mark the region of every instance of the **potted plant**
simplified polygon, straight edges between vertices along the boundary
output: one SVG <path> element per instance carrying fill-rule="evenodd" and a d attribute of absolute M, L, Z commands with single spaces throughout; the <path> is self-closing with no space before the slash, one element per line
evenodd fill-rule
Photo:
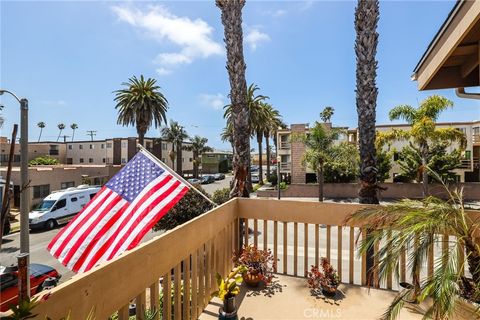
<path fill-rule="evenodd" d="M 260 250 L 254 245 L 243 246 L 243 250 L 239 254 L 234 254 L 233 258 L 235 265 L 243 265 L 248 269 L 243 273 L 243 278 L 246 284 L 255 288 L 262 281 L 266 286 L 272 281 L 275 268 L 276 262 L 270 249 L 266 250 Z"/>
<path fill-rule="evenodd" d="M 322 258 L 321 263 L 322 271 L 316 266 L 311 265 L 311 270 L 308 274 L 308 286 L 315 290 L 321 289 L 323 294 L 326 296 L 335 296 L 340 280 L 336 270 L 332 267 L 327 258 Z"/>
<path fill-rule="evenodd" d="M 218 290 L 211 294 L 213 295 L 211 296 L 220 298 L 223 302 L 223 307 L 220 308 L 219 313 L 219 319 L 238 319 L 235 304 L 235 297 L 240 291 L 239 285 L 243 282 L 242 274 L 248 269 L 245 266 L 241 265 L 234 268 L 224 280 L 218 272 L 216 275 L 216 279 L 218 287 Z"/>

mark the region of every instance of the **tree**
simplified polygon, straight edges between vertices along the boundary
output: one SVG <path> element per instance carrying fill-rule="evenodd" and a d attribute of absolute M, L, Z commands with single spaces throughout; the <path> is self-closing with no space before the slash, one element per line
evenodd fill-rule
<path fill-rule="evenodd" d="M 328 106 L 323 109 L 323 110 L 320 114 L 320 116 L 321 120 L 325 123 L 330 123 L 331 117 L 333 116 L 334 112 L 334 108 Z"/>
<path fill-rule="evenodd" d="M 136 126 L 139 142 L 142 146 L 144 143 L 144 136 L 153 123 L 155 128 L 161 126 L 162 122 L 167 123 L 166 114 L 168 107 L 168 102 L 164 95 L 160 92 L 161 87 L 156 85 L 156 80 L 151 78 L 145 79 L 142 74 L 139 80 L 135 75 L 126 82 L 121 84 L 126 88 L 115 91 L 115 96 L 114 101 L 117 103 L 115 107 L 118 111 L 117 124 L 124 126 Z"/>
<path fill-rule="evenodd" d="M 377 170 L 378 168 L 377 177 L 377 181 L 382 183 L 390 177 L 390 171 L 392 167 L 392 153 L 390 152 L 384 151 L 380 149 L 377 149 Z"/>
<path fill-rule="evenodd" d="M 47 155 L 45 156 L 40 156 L 33 159 L 28 162 L 29 167 L 30 166 L 45 165 L 55 165 L 59 163 L 59 161 L 58 160 Z"/>
<path fill-rule="evenodd" d="M 46 123 L 42 121 L 40 122 L 38 122 L 37 125 L 40 129 L 39 137 L 38 138 L 38 142 L 40 142 L 43 130 L 46 126 Z"/>
<path fill-rule="evenodd" d="M 227 122 L 226 126 L 223 128 L 220 137 L 223 143 L 224 142 L 229 142 L 232 148 L 232 156 L 235 152 L 234 148 L 233 131 L 233 125 L 231 122 Z"/>
<path fill-rule="evenodd" d="M 369 207 L 355 213 L 348 217 L 346 223 L 359 224 L 371 231 L 367 234 L 366 239 L 360 242 L 359 254 L 364 254 L 376 243 L 389 243 L 375 252 L 375 267 L 379 275 L 379 281 L 384 282 L 392 273 L 400 281 L 398 272 L 403 251 L 408 251 L 407 264 L 414 282 L 411 288 L 399 292 L 386 311 L 382 319 L 396 319 L 405 303 L 412 300 L 420 304 L 428 299 L 428 303 L 421 305 L 427 307 L 424 318 L 441 319 L 454 319 L 453 315 L 461 300 L 477 302 L 480 292 L 480 248 L 475 239 L 479 226 L 479 221 L 465 211 L 462 190 L 450 192 L 446 186 L 445 188 L 450 196 L 447 201 L 432 197 L 427 197 L 419 201 L 406 199 L 393 204 L 382 206 Z M 431 248 L 447 248 L 433 261 L 433 265 L 438 266 L 432 275 L 420 279 L 421 271 L 429 257 Z M 464 275 L 463 268 L 465 264 L 469 269 L 472 279 L 467 279 Z M 470 315 L 472 319 L 478 319 L 480 311 L 476 307 L 475 314 Z M 466 264 L 461 259 L 459 252 L 465 250 Z M 452 241 L 442 235 L 453 236 L 456 241 Z"/>
<path fill-rule="evenodd" d="M 456 175 L 451 171 L 460 167 L 462 156 L 460 150 L 447 151 L 448 143 L 442 142 L 444 143 L 436 143 L 430 146 L 426 161 L 426 167 L 430 169 L 427 172 L 429 184 L 435 180 L 437 176 L 445 183 L 455 182 Z M 405 146 L 399 154 L 399 158 L 397 162 L 401 170 L 401 172 L 397 179 L 410 182 L 413 181 L 419 182 L 423 181 L 423 168 L 421 151 L 412 144 Z"/>
<path fill-rule="evenodd" d="M 169 151 L 169 156 L 172 162 L 172 169 L 175 169 L 175 160 L 176 158 L 176 172 L 181 175 L 183 174 L 182 165 L 182 145 L 184 140 L 188 138 L 188 135 L 183 126 L 181 126 L 177 121 L 170 120 L 169 126 L 162 128 L 161 132 L 162 136 L 162 139 L 172 144 L 172 148 L 170 152 Z"/>
<path fill-rule="evenodd" d="M 61 123 L 60 122 L 57 126 L 57 127 L 59 130 L 59 134 L 56 141 L 58 142 L 60 138 L 62 132 L 65 128 L 65 124 Z"/>
<path fill-rule="evenodd" d="M 230 83 L 231 116 L 233 125 L 234 156 L 233 160 L 234 166 L 234 171 L 233 186 L 231 192 L 231 197 L 249 197 L 249 190 L 247 186 L 247 180 L 250 170 L 249 166 L 250 160 L 250 137 L 249 114 L 248 105 L 246 100 L 247 94 L 247 87 L 245 77 L 245 72 L 246 66 L 244 61 L 243 50 L 242 9 L 245 4 L 245 0 L 216 0 L 216 5 L 221 9 L 221 18 L 224 29 L 224 36 L 227 54 L 227 67 Z"/>
<path fill-rule="evenodd" d="M 302 158 L 302 165 L 307 166 L 316 172 L 317 176 L 317 180 L 319 187 L 319 201 L 323 201 L 324 167 L 327 162 L 332 160 L 334 142 L 342 130 L 328 127 L 321 123 L 316 121 L 314 125 L 310 130 L 308 134 L 293 136 L 292 140 L 301 140 L 305 145 L 306 150 Z"/>
<path fill-rule="evenodd" d="M 466 142 L 466 138 L 462 131 L 452 127 L 448 128 L 437 128 L 435 123 L 442 111 L 453 106 L 453 102 L 443 97 L 436 95 L 432 95 L 421 102 L 418 108 L 407 105 L 399 105 L 390 110 L 389 114 L 390 120 L 404 120 L 410 125 L 410 129 L 406 130 L 400 129 L 394 129 L 390 131 L 379 133 L 378 142 L 379 145 L 384 145 L 392 141 L 399 140 L 410 141 L 420 154 L 422 164 L 421 169 L 423 193 L 424 197 L 428 195 L 428 169 L 427 171 L 428 156 L 430 152 L 431 144 L 440 143 L 450 143 L 459 142 L 460 148 L 464 148 Z"/>
<path fill-rule="evenodd" d="M 208 139 L 197 135 L 192 138 L 190 138 L 190 140 L 191 144 L 184 146 L 184 150 L 192 151 L 193 155 L 193 174 L 194 178 L 198 178 L 198 169 L 200 160 L 199 158 L 203 153 L 213 151 L 212 147 L 207 146 Z"/>
<path fill-rule="evenodd" d="M 325 162 L 324 169 L 324 179 L 326 183 L 345 183 L 354 182 L 358 176 L 359 158 L 358 151 L 355 145 L 347 142 L 343 142 L 337 145 L 333 145 L 330 149 L 329 159 Z"/>
<path fill-rule="evenodd" d="M 72 141 L 73 143 L 74 139 L 75 130 L 78 129 L 78 125 L 76 123 L 72 123 L 70 126 L 70 127 L 72 130 Z"/>
<path fill-rule="evenodd" d="M 355 42 L 356 64 L 356 105 L 358 116 L 359 144 L 360 158 L 360 180 L 361 186 L 359 192 L 359 202 L 367 204 L 378 204 L 377 167 L 376 159 L 375 136 L 376 106 L 378 91 L 376 84 L 376 71 L 377 67 L 376 54 L 378 42 L 378 34 L 376 30 L 379 17 L 379 4 L 378 0 L 359 0 L 355 12 L 355 22 L 356 38 Z"/>
<path fill-rule="evenodd" d="M 267 115 L 267 121 L 264 132 L 264 135 L 266 143 L 266 147 L 267 169 L 267 182 L 270 178 L 270 174 L 271 152 L 270 139 L 273 134 L 274 138 L 279 127 L 283 126 L 282 118 L 278 110 L 274 109 L 271 104 L 265 103 L 264 105 L 265 111 Z"/>
<path fill-rule="evenodd" d="M 5 117 L 4 119 L 3 115 L 0 114 L 0 128 L 4 128 L 3 127 L 5 121 Z M 3 107 L 1 104 L 0 106 L 0 111 L 4 110 L 3 109 Z"/>

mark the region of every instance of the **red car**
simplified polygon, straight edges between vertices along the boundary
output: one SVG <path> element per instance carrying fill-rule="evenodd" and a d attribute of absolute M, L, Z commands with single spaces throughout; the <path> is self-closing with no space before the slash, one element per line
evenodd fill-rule
<path fill-rule="evenodd" d="M 18 302 L 18 270 L 17 266 L 7 267 L 0 266 L 0 294 L 1 298 L 0 311 L 3 312 L 8 311 L 11 305 L 16 305 Z M 54 268 L 40 264 L 30 264 L 30 278 L 31 294 L 32 296 L 44 289 L 44 282 L 49 278 L 54 278 L 55 280 L 54 286 L 56 285 L 61 276 L 59 274 Z"/>

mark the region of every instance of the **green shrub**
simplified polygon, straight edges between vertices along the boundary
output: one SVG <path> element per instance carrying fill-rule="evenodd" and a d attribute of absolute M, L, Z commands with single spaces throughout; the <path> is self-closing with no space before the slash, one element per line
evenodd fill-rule
<path fill-rule="evenodd" d="M 287 183 L 285 182 L 280 182 L 280 189 L 282 190 L 287 189 Z"/>
<path fill-rule="evenodd" d="M 219 205 L 226 202 L 230 199 L 230 188 L 226 187 L 226 188 L 215 190 L 213 194 L 212 199 L 215 203 Z"/>
<path fill-rule="evenodd" d="M 202 214 L 211 209 L 212 209 L 213 205 L 205 199 L 194 190 L 190 189 L 185 195 L 175 206 L 171 208 L 165 216 L 161 218 L 159 222 L 154 226 L 153 230 L 169 230 L 190 220 Z M 208 194 L 199 186 L 195 187 L 208 197 Z"/>
<path fill-rule="evenodd" d="M 44 165 L 56 165 L 59 163 L 58 160 L 47 155 L 48 156 L 41 156 L 33 159 L 29 161 L 29 166 Z"/>
<path fill-rule="evenodd" d="M 269 182 L 274 186 L 277 184 L 277 177 L 276 173 L 272 173 L 269 178 L 268 181 Z"/>

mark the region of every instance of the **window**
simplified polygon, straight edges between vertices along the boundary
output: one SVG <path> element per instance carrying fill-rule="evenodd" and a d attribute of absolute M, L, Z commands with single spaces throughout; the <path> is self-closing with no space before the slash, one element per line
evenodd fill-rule
<path fill-rule="evenodd" d="M 10 288 L 17 287 L 18 283 L 18 279 L 15 273 L 5 273 L 0 275 L 1 283 L 0 281 L 1 286 L 2 287 L 0 287 L 2 291 L 7 289 Z"/>
<path fill-rule="evenodd" d="M 61 189 L 66 189 L 72 187 L 76 186 L 75 185 L 75 182 L 74 181 L 71 181 L 67 182 L 62 182 L 61 185 Z"/>
<path fill-rule="evenodd" d="M 73 158 L 68 158 L 66 159 L 67 163 L 68 164 L 73 164 Z"/>
<path fill-rule="evenodd" d="M 110 157 L 109 159 L 107 156 L 106 161 L 107 164 L 110 163 Z"/>
<path fill-rule="evenodd" d="M 464 156 L 464 158 L 470 160 L 471 158 L 471 152 L 470 150 L 466 150 Z"/>
<path fill-rule="evenodd" d="M 122 158 L 121 161 L 121 163 L 126 163 L 126 159 L 124 158 Z"/>
<path fill-rule="evenodd" d="M 102 143 L 101 145 L 101 149 L 105 149 L 105 144 Z"/>
<path fill-rule="evenodd" d="M 106 163 L 106 158 L 103 158 L 102 161 L 104 163 Z"/>
<path fill-rule="evenodd" d="M 89 147 L 89 149 L 94 149 L 94 145 L 92 144 L 90 144 Z"/>
<path fill-rule="evenodd" d="M 93 163 L 93 158 L 89 158 L 89 163 Z"/>
<path fill-rule="evenodd" d="M 43 185 L 33 186 L 33 198 L 36 199 L 42 199 L 46 197 L 50 194 L 50 184 L 47 184 Z"/>
<path fill-rule="evenodd" d="M 122 142 L 121 145 L 122 148 L 127 148 L 127 142 Z"/>
<path fill-rule="evenodd" d="M 83 149 L 83 145 L 81 143 L 79 146 L 79 149 Z"/>
<path fill-rule="evenodd" d="M 79 161 L 80 163 L 84 163 L 84 159 L 82 158 L 80 158 Z"/>
<path fill-rule="evenodd" d="M 108 148 L 112 148 L 112 143 L 107 143 L 106 146 Z"/>
<path fill-rule="evenodd" d="M 68 149 L 71 150 L 72 150 L 72 145 L 68 145 Z"/>
<path fill-rule="evenodd" d="M 193 160 L 193 158 L 189 158 L 189 162 L 192 162 Z"/>
<path fill-rule="evenodd" d="M 66 205 L 66 199 L 61 199 L 60 201 L 59 199 L 55 205 L 55 209 L 57 210 L 65 207 Z"/>
<path fill-rule="evenodd" d="M 149 149 L 151 148 L 151 142 L 146 142 L 146 148 Z"/>
<path fill-rule="evenodd" d="M 166 143 L 162 143 L 162 150 L 167 150 L 167 144 Z"/>
<path fill-rule="evenodd" d="M 77 197 L 72 197 L 71 200 L 71 202 L 76 202 L 78 200 Z"/>

